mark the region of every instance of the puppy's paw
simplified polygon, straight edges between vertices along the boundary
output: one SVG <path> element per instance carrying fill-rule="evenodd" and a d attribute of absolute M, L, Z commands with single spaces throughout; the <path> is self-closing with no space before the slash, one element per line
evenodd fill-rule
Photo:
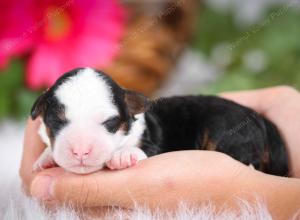
<path fill-rule="evenodd" d="M 49 168 L 55 167 L 57 166 L 55 162 L 52 160 L 47 160 L 43 161 L 39 160 L 35 162 L 33 166 L 33 171 L 39 171 Z"/>
<path fill-rule="evenodd" d="M 115 169 L 123 169 L 128 168 L 137 164 L 138 161 L 142 160 L 147 158 L 146 154 L 140 149 L 138 148 L 123 148 L 125 149 L 121 149 L 113 153 L 112 158 L 106 162 L 106 166 L 110 169 L 114 170 Z"/>
<path fill-rule="evenodd" d="M 47 147 L 43 152 L 41 155 L 34 164 L 33 167 L 33 171 L 38 171 L 49 168 L 57 166 L 52 156 L 52 153 L 50 147 Z"/>

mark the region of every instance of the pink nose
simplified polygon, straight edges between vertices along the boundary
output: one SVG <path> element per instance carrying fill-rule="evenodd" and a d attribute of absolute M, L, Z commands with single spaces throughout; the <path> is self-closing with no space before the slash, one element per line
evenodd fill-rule
<path fill-rule="evenodd" d="M 79 160 L 87 159 L 89 156 L 92 150 L 92 148 L 74 148 L 71 150 L 74 157 Z"/>

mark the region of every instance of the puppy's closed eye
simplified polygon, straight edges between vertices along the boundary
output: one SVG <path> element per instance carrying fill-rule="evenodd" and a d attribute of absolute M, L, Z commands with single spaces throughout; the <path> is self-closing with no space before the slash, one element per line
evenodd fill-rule
<path fill-rule="evenodd" d="M 61 106 L 58 106 L 57 112 L 57 116 L 59 120 L 63 122 L 67 121 L 65 114 L 65 110 L 63 106 L 59 105 Z"/>
<path fill-rule="evenodd" d="M 60 105 L 54 102 L 52 102 L 52 105 L 48 107 L 44 117 L 44 120 L 50 132 L 50 136 L 54 137 L 68 122 L 68 121 L 65 114 L 65 109 L 63 105 Z"/>
<path fill-rule="evenodd" d="M 119 128 L 121 124 L 121 120 L 119 116 L 114 116 L 110 118 L 109 119 L 102 123 L 107 130 L 111 133 L 116 133 Z"/>

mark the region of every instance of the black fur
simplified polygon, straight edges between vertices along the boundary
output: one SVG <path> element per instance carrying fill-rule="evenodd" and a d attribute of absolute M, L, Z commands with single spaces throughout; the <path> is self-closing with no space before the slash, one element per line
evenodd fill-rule
<path fill-rule="evenodd" d="M 147 128 L 143 135 L 142 144 L 142 149 L 148 156 L 152 156 L 161 153 L 173 151 L 197 149 L 202 150 L 216 150 L 227 154 L 247 165 L 251 164 L 257 169 L 270 174 L 284 176 L 288 176 L 288 164 L 286 151 L 282 140 L 275 126 L 269 121 L 250 109 L 227 100 L 212 96 L 187 96 L 181 97 L 162 98 L 152 102 L 150 109 L 145 114 Z"/>

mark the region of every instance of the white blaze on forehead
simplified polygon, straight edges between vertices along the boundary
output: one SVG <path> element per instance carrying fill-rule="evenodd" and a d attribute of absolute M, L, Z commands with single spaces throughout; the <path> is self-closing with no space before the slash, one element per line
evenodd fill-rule
<path fill-rule="evenodd" d="M 103 120 L 118 113 L 117 107 L 113 103 L 113 95 L 110 88 L 107 84 L 104 79 L 100 76 L 92 69 L 88 68 L 81 70 L 75 75 L 66 80 L 57 90 L 55 93 L 56 96 L 61 103 L 65 105 L 65 114 L 67 119 L 74 120 L 82 118 L 91 117 L 95 118 L 99 120 Z"/>

